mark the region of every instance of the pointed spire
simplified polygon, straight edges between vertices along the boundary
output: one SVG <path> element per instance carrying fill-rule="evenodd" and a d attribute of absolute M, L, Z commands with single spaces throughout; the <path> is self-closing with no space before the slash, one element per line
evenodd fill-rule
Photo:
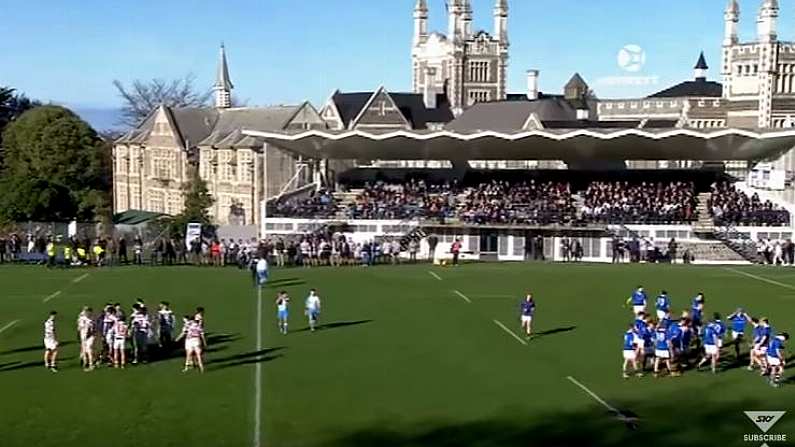
<path fill-rule="evenodd" d="M 737 0 L 729 0 L 727 6 L 726 11 L 725 11 L 727 15 L 730 14 L 739 15 L 740 11 L 739 5 Z"/>
<path fill-rule="evenodd" d="M 705 57 L 702 50 L 700 54 L 694 69 L 694 77 L 697 81 L 701 80 L 702 81 L 706 80 L 707 76 L 707 72 L 709 68 L 706 62 Z"/>
<path fill-rule="evenodd" d="M 234 87 L 230 79 L 224 44 L 221 42 L 219 61 L 217 71 L 216 81 L 213 87 L 215 94 L 215 108 L 227 108 L 231 107 L 231 91 Z"/>
<path fill-rule="evenodd" d="M 778 0 L 763 0 L 757 19 L 757 29 L 759 41 L 764 42 L 772 42 L 777 40 L 777 23 L 779 15 L 779 5 Z"/>
<path fill-rule="evenodd" d="M 230 79 L 227 60 L 225 52 L 225 47 L 223 43 L 221 43 L 220 50 L 219 61 L 217 69 L 217 73 L 216 80 L 214 87 L 218 89 L 222 89 L 229 90 L 233 89 L 234 87 Z"/>
<path fill-rule="evenodd" d="M 507 43 L 508 39 L 507 32 L 508 10 L 508 4 L 507 0 L 496 0 L 493 12 L 494 18 L 494 32 L 497 39 Z"/>

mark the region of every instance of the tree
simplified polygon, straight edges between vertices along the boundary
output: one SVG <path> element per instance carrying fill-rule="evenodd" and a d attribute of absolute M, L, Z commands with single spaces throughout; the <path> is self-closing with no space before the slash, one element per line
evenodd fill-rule
<path fill-rule="evenodd" d="M 201 178 L 197 167 L 189 166 L 189 180 L 183 185 L 184 203 L 183 212 L 168 221 L 169 231 L 172 237 L 178 237 L 184 235 L 185 230 L 188 223 L 200 223 L 207 226 L 211 221 L 209 211 L 210 207 L 214 204 L 214 199 L 208 190 L 206 181 Z"/>
<path fill-rule="evenodd" d="M 191 73 L 182 78 L 169 81 L 161 79 L 153 79 L 149 81 L 135 80 L 128 88 L 118 80 L 114 80 L 113 84 L 116 88 L 123 102 L 120 123 L 130 127 L 135 127 L 153 110 L 162 104 L 171 107 L 199 107 L 207 105 L 212 92 L 208 90 L 204 91 L 197 90 L 194 85 L 195 78 Z"/>
<path fill-rule="evenodd" d="M 5 161 L 0 182 L 0 219 L 11 221 L 29 220 L 56 221 L 80 220 L 90 221 L 109 211 L 110 172 L 109 145 L 101 140 L 90 126 L 68 109 L 57 106 L 41 106 L 27 111 L 7 127 L 3 134 L 5 150 Z"/>
<path fill-rule="evenodd" d="M 32 101 L 23 94 L 16 93 L 14 88 L 0 86 L 0 147 L 2 147 L 2 138 L 3 129 L 11 122 L 20 116 L 21 114 L 30 109 L 42 105 L 37 101 Z"/>

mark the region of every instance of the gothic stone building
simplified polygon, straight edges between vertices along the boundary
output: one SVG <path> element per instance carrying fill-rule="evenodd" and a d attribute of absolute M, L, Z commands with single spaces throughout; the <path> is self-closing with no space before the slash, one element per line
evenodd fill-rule
<path fill-rule="evenodd" d="M 413 70 L 413 92 L 423 93 L 430 89 L 432 93 L 446 93 L 454 113 L 458 116 L 466 107 L 478 102 L 506 99 L 506 83 L 509 45 L 507 28 L 508 12 L 507 0 L 497 0 L 493 11 L 494 19 L 494 36 L 485 31 L 472 32 L 473 11 L 470 0 L 447 0 L 448 18 L 448 34 L 428 33 L 428 7 L 427 0 L 417 0 L 414 11 L 414 33 L 412 54 Z"/>
<path fill-rule="evenodd" d="M 300 165 L 294 156 L 259 139 L 244 135 L 241 130 L 282 131 L 321 128 L 327 127 L 312 104 L 305 103 L 293 106 L 232 108 L 231 86 L 225 53 L 222 46 L 217 76 L 214 107 L 186 108 L 158 107 L 138 126 L 116 141 L 113 150 L 114 211 L 141 210 L 174 215 L 182 211 L 184 202 L 183 187 L 187 181 L 191 164 L 198 169 L 215 201 L 210 212 L 216 224 L 259 224 L 261 201 L 278 195 L 291 179 L 295 188 L 310 181 L 313 173 L 308 170 L 299 171 Z"/>

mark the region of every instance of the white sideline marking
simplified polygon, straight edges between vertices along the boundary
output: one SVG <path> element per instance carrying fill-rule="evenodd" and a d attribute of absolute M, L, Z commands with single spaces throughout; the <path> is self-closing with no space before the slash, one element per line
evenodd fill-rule
<path fill-rule="evenodd" d="M 432 271 L 428 271 L 429 274 L 435 278 L 440 281 L 442 281 L 442 279 L 439 275 Z"/>
<path fill-rule="evenodd" d="M 17 324 L 21 320 L 13 320 L 1 328 L 0 329 L 0 333 L 2 333 Z"/>
<path fill-rule="evenodd" d="M 495 319 L 494 322 L 497 325 L 509 334 L 523 345 L 527 345 L 527 341 L 523 339 L 517 335 L 511 330 L 499 321 Z"/>
<path fill-rule="evenodd" d="M 793 290 L 795 290 L 795 286 L 759 276 L 739 270 L 732 268 L 724 267 L 725 270 L 764 282 Z"/>
<path fill-rule="evenodd" d="M 257 361 L 255 368 L 255 417 L 253 447 L 260 447 L 261 443 L 261 391 L 262 369 L 262 362 Z M 257 303 L 257 342 L 256 351 L 259 352 L 262 350 L 262 289 L 258 286 Z"/>
<path fill-rule="evenodd" d="M 465 295 L 459 291 L 457 290 L 452 291 L 468 303 L 469 303 L 473 302 Z"/>
<path fill-rule="evenodd" d="M 89 273 L 86 273 L 74 279 L 73 280 L 72 282 L 75 283 L 77 283 L 83 280 L 89 276 Z"/>
<path fill-rule="evenodd" d="M 63 292 L 59 290 L 44 298 L 43 303 L 46 303 L 60 295 Z"/>
<path fill-rule="evenodd" d="M 577 386 L 590 396 L 604 407 L 618 419 L 623 422 L 628 423 L 636 422 L 637 418 L 624 415 L 619 410 L 612 406 L 572 376 L 567 376 L 568 380 Z"/>

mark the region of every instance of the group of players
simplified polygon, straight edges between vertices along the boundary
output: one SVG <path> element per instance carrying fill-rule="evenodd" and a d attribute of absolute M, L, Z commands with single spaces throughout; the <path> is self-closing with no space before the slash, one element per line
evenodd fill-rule
<path fill-rule="evenodd" d="M 83 369 L 88 372 L 103 364 L 122 369 L 128 364 L 128 346 L 132 355 L 132 364 L 145 363 L 150 359 L 150 341 L 157 337 L 156 343 L 163 350 L 170 352 L 179 341 L 184 340 L 185 354 L 185 365 L 183 373 L 195 367 L 204 372 L 203 349 L 207 344 L 204 333 L 204 307 L 197 307 L 193 315 L 184 315 L 181 333 L 174 339 L 176 324 L 174 315 L 168 302 L 160 302 L 156 316 L 152 316 L 143 300 L 138 299 L 132 307 L 131 313 L 128 317 L 119 303 L 107 303 L 101 312 L 97 314 L 89 307 L 84 307 L 79 314 L 77 320 L 77 331 L 80 344 L 80 358 Z M 57 372 L 57 360 L 59 343 L 56 328 L 57 312 L 52 311 L 44 323 L 44 366 L 52 371 Z"/>
<path fill-rule="evenodd" d="M 653 359 L 653 373 L 655 377 L 659 376 L 663 365 L 671 376 L 681 375 L 680 368 L 688 368 L 695 357 L 701 355 L 697 365 L 697 370 L 709 363 L 713 373 L 717 372 L 723 342 L 727 335 L 727 325 L 723 322 L 719 313 L 714 313 L 711 320 L 705 319 L 705 295 L 699 292 L 693 299 L 689 310 L 683 311 L 678 321 L 672 314 L 672 302 L 666 291 L 662 291 L 654 302 L 657 320 L 653 319 L 647 311 L 648 298 L 642 286 L 638 286 L 626 302 L 632 306 L 635 319 L 623 335 L 623 378 L 629 378 L 630 365 L 637 376 L 641 377 L 648 361 Z M 790 338 L 787 332 L 777 334 L 766 318 L 753 318 L 740 307 L 727 317 L 731 332 L 731 340 L 728 344 L 734 346 L 735 358 L 738 363 L 746 329 L 749 324 L 753 327 L 750 346 L 748 371 L 752 371 L 758 367 L 762 376 L 767 376 L 771 386 L 779 388 L 785 364 L 784 343 Z"/>

